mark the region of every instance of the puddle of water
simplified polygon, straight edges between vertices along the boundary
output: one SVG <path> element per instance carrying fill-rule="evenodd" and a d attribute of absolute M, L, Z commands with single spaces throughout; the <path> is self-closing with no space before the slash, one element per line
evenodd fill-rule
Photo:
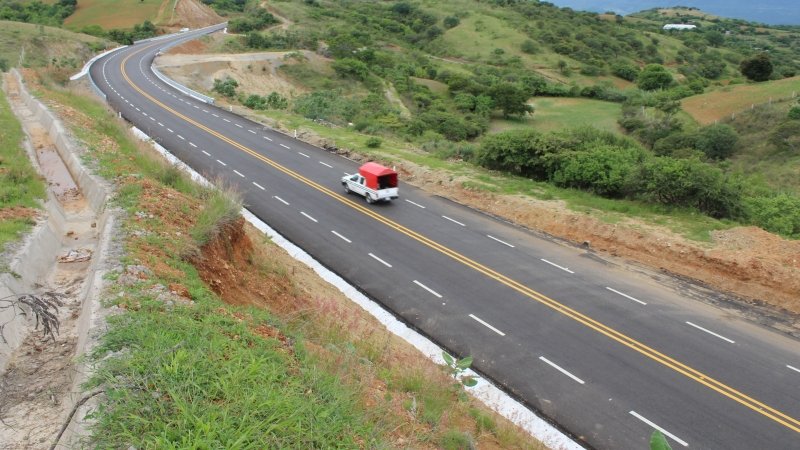
<path fill-rule="evenodd" d="M 82 195 L 80 191 L 63 162 L 57 153 L 51 149 L 41 148 L 36 150 L 37 157 L 43 174 L 51 190 L 60 203 L 64 204 L 82 199 Z"/>

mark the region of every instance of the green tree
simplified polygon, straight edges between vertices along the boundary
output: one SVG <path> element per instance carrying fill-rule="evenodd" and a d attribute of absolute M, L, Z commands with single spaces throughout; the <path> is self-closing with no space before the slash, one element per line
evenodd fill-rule
<path fill-rule="evenodd" d="M 759 82 L 768 80 L 773 71 L 773 66 L 769 55 L 765 53 L 761 53 L 751 58 L 743 60 L 740 65 L 740 70 L 742 74 L 750 80 Z"/>
<path fill-rule="evenodd" d="M 634 65 L 626 63 L 618 63 L 613 65 L 611 69 L 613 74 L 620 78 L 630 81 L 635 81 L 638 76 L 640 71 L 639 68 Z"/>
<path fill-rule="evenodd" d="M 713 47 L 718 47 L 724 44 L 725 38 L 723 34 L 718 31 L 714 30 L 710 30 L 705 33 L 704 36 L 709 45 Z"/>
<path fill-rule="evenodd" d="M 443 23 L 444 27 L 448 29 L 453 28 L 459 25 L 460 24 L 460 20 L 458 17 L 454 16 L 447 16 L 443 21 Z"/>
<path fill-rule="evenodd" d="M 501 82 L 491 87 L 488 94 L 492 99 L 496 108 L 500 108 L 503 112 L 504 117 L 508 117 L 514 115 L 523 115 L 531 113 L 534 111 L 533 107 L 526 103 L 529 97 L 526 91 L 518 85 L 506 82 Z"/>
<path fill-rule="evenodd" d="M 663 89 L 669 87 L 673 82 L 672 74 L 663 66 L 659 64 L 648 64 L 639 74 L 637 78 L 637 84 L 640 89 L 649 91 L 652 90 Z"/>
<path fill-rule="evenodd" d="M 711 125 L 702 129 L 698 134 L 696 144 L 696 148 L 706 154 L 709 158 L 719 160 L 728 158 L 732 155 L 739 137 L 736 131 L 729 125 L 721 124 Z"/>
<path fill-rule="evenodd" d="M 363 62 L 354 58 L 345 58 L 334 61 L 332 67 L 339 76 L 343 78 L 353 78 L 364 81 L 369 73 L 369 67 Z"/>

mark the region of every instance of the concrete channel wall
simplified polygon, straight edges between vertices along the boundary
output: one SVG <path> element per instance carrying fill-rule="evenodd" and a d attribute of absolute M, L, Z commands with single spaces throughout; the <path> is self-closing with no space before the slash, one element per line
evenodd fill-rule
<path fill-rule="evenodd" d="M 52 269 L 66 233 L 66 215 L 60 204 L 49 191 L 45 206 L 47 218 L 38 224 L 19 246 L 8 265 L 8 270 L 0 276 L 0 298 L 25 293 L 39 293 L 43 288 L 44 280 Z M 18 72 L 14 69 L 13 76 L 17 79 L 20 98 L 40 123 L 48 132 L 56 150 L 97 218 L 96 227 L 102 243 L 108 233 L 109 215 L 104 213 L 109 190 L 105 181 L 92 174 L 82 165 L 76 149 L 64 127 L 44 105 L 28 93 Z M 21 343 L 31 328 L 32 317 L 15 316 L 14 310 L 0 311 L 0 324 L 5 323 L 3 334 L 7 341 L 6 345 L 0 344 L 0 374 L 6 369 L 10 355 Z M 82 308 L 79 320 L 79 336 L 77 354 L 83 353 L 87 338 L 94 302 L 90 295 L 101 260 L 97 251 L 89 269 L 89 278 L 84 283 L 79 297 L 82 301 Z M 39 166 L 28 141 L 26 147 L 34 165 Z"/>

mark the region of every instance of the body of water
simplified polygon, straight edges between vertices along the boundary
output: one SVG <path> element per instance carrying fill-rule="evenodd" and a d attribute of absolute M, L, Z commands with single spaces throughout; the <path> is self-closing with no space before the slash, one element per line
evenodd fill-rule
<path fill-rule="evenodd" d="M 666 7 L 677 5 L 692 7 L 696 7 L 708 13 L 724 17 L 741 19 L 775 25 L 800 25 L 800 0 L 763 0 L 756 2 L 749 0 L 674 0 L 671 6 L 670 1 L 636 0 L 548 0 L 555 5 L 580 10 L 599 12 L 611 11 L 623 15 L 657 7 Z"/>

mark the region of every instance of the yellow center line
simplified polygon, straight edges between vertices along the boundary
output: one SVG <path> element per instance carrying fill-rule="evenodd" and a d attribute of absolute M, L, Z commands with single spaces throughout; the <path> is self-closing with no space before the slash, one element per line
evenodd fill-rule
<path fill-rule="evenodd" d="M 130 54 L 121 61 L 120 68 L 123 77 L 132 88 L 164 110 L 251 156 L 343 204 L 426 246 L 431 248 L 480 273 L 526 296 L 651 359 L 703 385 L 800 434 L 800 421 L 745 394 L 618 331 L 532 289 L 439 243 L 400 224 L 386 218 L 363 206 L 287 168 L 220 133 L 209 128 L 162 103 L 144 91 L 129 78 L 125 68 L 126 62 L 133 56 L 157 44 L 153 44 Z"/>

